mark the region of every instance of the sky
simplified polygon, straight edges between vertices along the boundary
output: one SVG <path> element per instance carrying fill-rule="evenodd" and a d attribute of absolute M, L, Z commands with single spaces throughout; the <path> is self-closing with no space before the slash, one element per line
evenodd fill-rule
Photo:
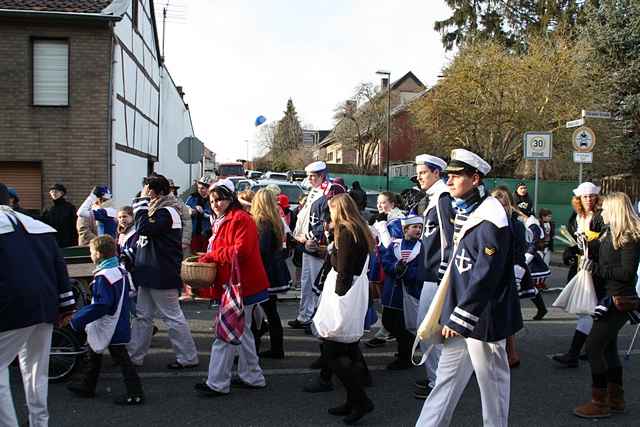
<path fill-rule="evenodd" d="M 168 0 L 165 43 L 165 62 L 176 84 L 184 87 L 185 101 L 189 103 L 195 135 L 217 154 L 217 161 L 232 161 L 239 158 L 253 157 L 260 152 L 258 129 L 253 125 L 257 115 L 264 115 L 269 122 L 282 118 L 288 98 L 292 99 L 302 123 L 313 129 L 332 129 L 334 109 L 351 96 L 356 86 L 362 82 L 380 83 L 376 70 L 390 71 L 392 82 L 410 70 L 427 86 L 433 85 L 453 54 L 443 50 L 439 34 L 433 31 L 433 21 L 449 17 L 450 11 L 442 0 L 399 0 L 391 1 L 369 0 Z M 155 0 L 159 35 L 162 41 L 162 10 L 167 0 Z"/>

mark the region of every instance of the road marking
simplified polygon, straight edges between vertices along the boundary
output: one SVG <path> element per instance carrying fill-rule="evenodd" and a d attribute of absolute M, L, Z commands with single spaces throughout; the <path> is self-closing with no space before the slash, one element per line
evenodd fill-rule
<path fill-rule="evenodd" d="M 188 370 L 190 371 L 168 372 L 138 372 L 139 377 L 145 379 L 183 378 L 204 377 L 208 377 L 208 371 L 196 371 Z M 264 376 L 291 375 L 302 375 L 318 373 L 320 371 L 307 368 L 284 368 L 282 369 L 265 369 L 262 371 Z M 106 373 L 100 375 L 101 378 L 112 379 L 122 379 L 122 373 Z M 386 365 L 368 365 L 368 369 L 371 371 L 375 371 L 386 370 Z"/>
<path fill-rule="evenodd" d="M 552 356 L 557 356 L 565 354 L 563 353 L 554 353 L 552 354 L 546 354 L 545 356 L 550 359 L 554 357 Z M 618 355 L 623 356 L 625 356 L 627 352 L 627 350 L 618 349 Z M 640 349 L 636 350 L 631 350 L 630 355 L 635 355 L 640 354 Z"/>
<path fill-rule="evenodd" d="M 294 357 L 307 358 L 314 357 L 316 358 L 320 356 L 320 352 L 289 351 L 286 351 L 285 353 L 287 357 Z M 173 348 L 150 348 L 146 355 L 157 354 L 174 354 Z M 364 354 L 368 357 L 395 357 L 396 352 L 365 352 Z M 198 351 L 198 356 L 210 356 L 210 351 Z M 417 356 L 420 352 L 415 352 Z"/>

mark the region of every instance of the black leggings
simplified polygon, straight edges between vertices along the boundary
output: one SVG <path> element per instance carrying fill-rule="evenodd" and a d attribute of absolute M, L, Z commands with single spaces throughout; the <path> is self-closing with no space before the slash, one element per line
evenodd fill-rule
<path fill-rule="evenodd" d="M 260 305 L 264 311 L 269 327 L 269 331 L 271 351 L 275 353 L 283 352 L 283 329 L 278 311 L 277 310 L 277 295 L 270 295 L 268 300 L 260 303 Z M 261 334 L 252 322 L 252 333 L 253 331 L 256 347 L 256 352 L 259 352 L 260 346 Z"/>
<path fill-rule="evenodd" d="M 382 323 L 385 329 L 390 332 L 390 334 L 396 338 L 398 351 L 398 359 L 402 362 L 411 363 L 411 354 L 412 344 L 415 338 L 415 336 L 408 331 L 405 326 L 405 321 L 403 311 L 384 307 L 382 314 Z"/>
<path fill-rule="evenodd" d="M 618 353 L 617 342 L 618 334 L 621 329 L 629 319 L 628 315 L 619 311 L 612 305 L 605 317 L 594 321 L 593 326 L 586 342 L 586 350 L 590 363 L 594 386 L 598 388 L 605 388 L 608 381 L 621 384 L 622 369 Z"/>
<path fill-rule="evenodd" d="M 324 340 L 321 346 L 322 356 L 328 365 L 329 370 L 334 373 L 343 384 L 347 393 L 347 402 L 351 407 L 358 408 L 364 408 L 368 400 L 364 387 L 363 381 L 365 376 L 366 367 L 363 363 L 364 359 L 359 346 L 359 342 L 346 344 L 328 340 Z"/>
<path fill-rule="evenodd" d="M 112 358 L 120 367 L 123 377 L 128 396 L 141 396 L 143 391 L 141 383 L 135 367 L 132 363 L 125 345 L 109 345 L 108 349 Z M 93 352 L 90 348 L 85 357 L 84 362 L 83 376 L 82 381 L 88 389 L 95 391 L 101 369 L 102 361 L 102 354 Z"/>

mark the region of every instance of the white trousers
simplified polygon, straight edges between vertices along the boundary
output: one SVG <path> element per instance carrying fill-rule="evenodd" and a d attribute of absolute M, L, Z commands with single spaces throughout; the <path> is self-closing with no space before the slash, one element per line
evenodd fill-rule
<path fill-rule="evenodd" d="M 437 291 L 437 283 L 433 282 L 424 282 L 420 297 L 418 312 L 418 327 L 425 317 Z M 442 349 L 442 344 L 434 345 L 426 360 L 424 365 L 426 369 L 428 384 L 432 389 L 435 385 L 436 379 L 436 372 L 438 367 L 438 363 Z M 428 346 L 425 342 L 420 342 L 420 347 L 423 352 L 427 351 Z"/>
<path fill-rule="evenodd" d="M 4 332 L 0 332 L 0 427 L 18 427 L 18 424 L 9 381 L 9 371 L 8 366 L 18 355 L 29 414 L 29 426 L 34 427 L 48 427 L 49 415 L 47 404 L 49 359 L 53 325 L 48 323 L 41 323 L 28 327 Z"/>
<path fill-rule="evenodd" d="M 168 335 L 178 363 L 185 365 L 198 364 L 197 350 L 187 321 L 179 303 L 179 291 L 175 289 L 155 289 L 139 287 L 137 301 L 136 316 L 132 321 L 131 341 L 128 346 L 131 361 L 137 365 L 141 365 L 151 344 L 153 328 L 153 319 L 156 312 L 168 327 Z"/>
<path fill-rule="evenodd" d="M 437 427 L 448 426 L 451 422 L 454 410 L 471 376 L 475 372 L 481 395 L 483 419 L 483 426 L 488 427 L 506 427 L 508 423 L 509 402 L 510 394 L 510 373 L 505 346 L 506 340 L 490 343 L 470 338 L 456 337 L 445 340 L 437 371 L 436 385 L 425 402 L 416 426 L 424 427 L 429 426 Z"/>
<path fill-rule="evenodd" d="M 233 365 L 235 356 L 238 355 L 238 376 L 244 383 L 256 386 L 265 386 L 266 382 L 259 364 L 259 359 L 256 353 L 254 337 L 250 328 L 253 309 L 255 305 L 244 306 L 245 325 L 244 332 L 241 338 L 240 345 L 233 345 L 215 338 L 212 347 L 207 381 L 206 382 L 209 387 L 221 393 L 228 393 L 229 391 Z"/>
<path fill-rule="evenodd" d="M 302 258 L 301 283 L 301 296 L 297 319 L 303 323 L 307 323 L 311 321 L 317 305 L 318 300 L 318 296 L 313 292 L 312 288 L 313 284 L 321 269 L 323 264 L 323 260 L 312 256 L 304 252 Z"/>

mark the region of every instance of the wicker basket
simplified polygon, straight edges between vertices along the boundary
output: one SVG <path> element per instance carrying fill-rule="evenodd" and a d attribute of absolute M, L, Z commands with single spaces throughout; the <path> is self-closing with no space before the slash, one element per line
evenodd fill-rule
<path fill-rule="evenodd" d="M 181 271 L 181 278 L 184 283 L 195 289 L 208 288 L 213 285 L 216 274 L 216 265 L 212 263 L 203 263 L 197 262 L 198 256 L 192 256 L 187 258 L 182 262 Z"/>

